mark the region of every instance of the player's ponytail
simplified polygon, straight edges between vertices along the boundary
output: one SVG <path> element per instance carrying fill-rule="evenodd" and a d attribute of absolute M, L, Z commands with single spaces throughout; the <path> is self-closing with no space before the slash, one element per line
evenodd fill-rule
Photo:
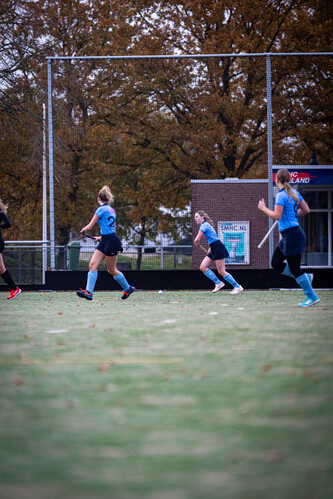
<path fill-rule="evenodd" d="M 277 172 L 276 176 L 276 180 L 282 183 L 285 190 L 289 197 L 293 197 L 292 198 L 297 205 L 299 202 L 299 198 L 296 192 L 293 192 L 297 189 L 295 187 L 293 191 L 289 183 L 290 181 L 290 174 L 288 170 L 286 169 L 281 169 Z"/>
<path fill-rule="evenodd" d="M 8 208 L 8 205 L 5 205 L 1 199 L 0 200 L 0 210 L 4 213 L 6 213 Z"/>
<path fill-rule="evenodd" d="M 99 190 L 98 196 L 103 203 L 113 204 L 114 200 L 114 197 L 111 192 L 110 188 L 106 185 L 105 186 L 104 185 L 100 191 Z"/>
<path fill-rule="evenodd" d="M 203 219 L 210 224 L 210 225 L 214 227 L 214 224 L 210 217 L 209 217 L 207 213 L 202 210 L 200 210 L 196 212 L 201 216 L 205 218 Z"/>

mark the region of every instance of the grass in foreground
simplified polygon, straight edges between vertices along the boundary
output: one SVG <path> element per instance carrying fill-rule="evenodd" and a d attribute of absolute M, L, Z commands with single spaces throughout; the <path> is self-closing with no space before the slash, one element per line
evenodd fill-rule
<path fill-rule="evenodd" d="M 15 300 L 7 302 L 5 293 L 1 293 L 0 378 L 1 401 L 0 426 L 0 497 L 5 498 L 139 498 L 158 499 L 245 498 L 250 499 L 313 498 L 324 499 L 332 496 L 332 414 L 332 352 L 333 292 L 320 291 L 321 303 L 304 311 L 296 306 L 303 297 L 302 291 L 245 292 L 235 297 L 225 291 L 215 294 L 204 292 L 137 292 L 127 301 L 120 300 L 120 292 L 94 294 L 94 302 L 78 299 L 74 293 L 23 293 Z"/>

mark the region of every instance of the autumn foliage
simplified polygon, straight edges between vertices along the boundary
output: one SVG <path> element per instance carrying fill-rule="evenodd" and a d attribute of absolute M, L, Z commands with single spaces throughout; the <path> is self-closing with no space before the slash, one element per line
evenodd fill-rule
<path fill-rule="evenodd" d="M 165 59 L 58 61 L 52 63 L 54 90 L 55 211 L 57 241 L 62 244 L 68 241 L 70 230 L 76 231 L 89 221 L 96 206 L 97 192 L 102 185 L 109 184 L 115 196 L 121 236 L 139 244 L 161 232 L 177 235 L 186 233 L 186 222 L 176 215 L 190 201 L 190 179 L 267 176 L 266 99 L 266 57 L 219 57 L 196 59 Z M 1 35 L 0 93 L 1 159 L 0 195 L 9 205 L 14 225 L 9 235 L 14 238 L 40 238 L 42 209 L 42 104 L 47 98 L 47 57 L 58 56 L 240 54 L 278 52 L 324 52 L 329 50 L 332 27 L 331 2 L 322 0 L 273 0 L 195 1 L 143 2 L 80 0 L 2 0 L 0 7 Z M 291 57 L 272 57 L 273 137 L 273 155 L 275 164 L 308 164 L 312 151 L 316 150 L 321 164 L 332 164 L 332 57 Z"/>

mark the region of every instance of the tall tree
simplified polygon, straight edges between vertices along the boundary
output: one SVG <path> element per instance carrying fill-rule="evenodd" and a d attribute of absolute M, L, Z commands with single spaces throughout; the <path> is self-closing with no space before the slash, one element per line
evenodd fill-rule
<path fill-rule="evenodd" d="M 138 243 L 155 236 L 159 230 L 169 232 L 178 227 L 174 219 L 164 213 L 163 206 L 172 210 L 182 209 L 189 200 L 189 179 L 194 178 L 219 178 L 266 175 L 266 98 L 265 59 L 253 57 L 222 57 L 213 59 L 159 60 L 53 62 L 54 84 L 54 107 L 56 230 L 58 243 L 66 243 L 71 228 L 79 228 L 94 208 L 97 190 L 105 183 L 112 184 L 125 235 Z M 232 0 L 173 0 L 166 2 L 147 0 L 140 2 L 112 0 L 4 0 L 0 7 L 0 23 L 4 28 L 1 42 L 0 87 L 3 97 L 0 107 L 0 119 L 5 130 L 0 147 L 2 151 L 0 186 L 2 197 L 11 199 L 19 210 L 22 206 L 41 217 L 40 167 L 41 163 L 41 104 L 46 98 L 46 56 L 158 54 L 226 54 L 323 51 L 328 51 L 332 26 L 331 3 L 324 0 Z M 316 149 L 321 163 L 332 163 L 332 121 L 331 58 L 272 58 L 273 125 L 274 157 L 279 164 L 307 162 L 312 150 Z M 22 174 L 15 179 L 16 172 L 26 172 L 23 194 L 18 195 Z M 32 223 L 18 223 L 23 231 L 38 231 Z M 18 220 L 27 221 L 26 210 L 17 214 Z"/>
<path fill-rule="evenodd" d="M 156 21 L 152 26 L 148 8 L 146 15 L 141 16 L 142 30 L 150 33 L 152 38 L 159 41 L 159 47 L 166 47 L 183 54 L 223 53 L 304 52 L 329 50 L 329 34 L 332 29 L 332 16 L 327 15 L 330 3 L 326 1 L 317 2 L 300 0 L 252 2 L 242 0 L 230 1 L 178 1 L 160 2 Z M 159 92 L 178 122 L 183 123 L 187 120 L 194 125 L 193 132 L 201 131 L 203 143 L 206 138 L 197 123 L 195 109 L 200 113 L 201 123 L 209 122 L 208 135 L 216 147 L 208 143 L 203 145 L 205 162 L 198 159 L 201 175 L 209 175 L 211 170 L 204 165 L 216 164 L 220 176 L 242 176 L 266 159 L 266 147 L 265 60 L 256 58 L 241 59 L 235 58 L 204 59 L 194 65 L 192 85 L 198 91 L 191 94 L 192 107 L 188 105 L 189 92 L 184 93 L 185 99 L 180 98 L 179 92 Z M 330 58 L 318 58 L 315 62 L 307 57 L 300 66 L 293 58 L 274 59 L 273 89 L 274 137 L 276 154 L 280 155 L 279 144 L 283 138 L 288 139 L 290 135 L 295 135 L 295 124 L 283 120 L 281 127 L 283 134 L 279 134 L 280 118 L 291 110 L 288 96 L 291 88 L 297 86 L 300 97 L 297 116 L 298 129 L 308 133 L 308 119 L 304 121 L 307 106 L 318 92 L 318 83 L 323 90 L 323 107 L 331 100 L 331 90 L 327 76 L 331 75 Z M 307 145 L 300 143 L 297 149 L 290 147 L 288 160 L 299 162 L 298 155 L 307 156 L 313 140 L 309 139 Z M 331 161 L 332 157 L 327 146 L 320 151 L 322 161 Z M 325 122 L 328 118 L 322 116 L 313 109 L 313 121 Z M 165 76 L 174 88 L 166 71 Z M 316 66 L 315 77 L 312 67 Z M 305 82 L 300 88 L 299 81 Z M 303 153 L 299 152 L 303 145 Z M 192 135 L 196 144 L 196 137 Z"/>
<path fill-rule="evenodd" d="M 10 215 L 14 225 L 9 234 L 13 239 L 30 238 L 40 238 L 42 233 L 42 199 L 41 190 L 42 168 L 42 99 L 39 94 L 40 88 L 37 60 L 42 56 L 43 49 L 40 39 L 42 28 L 36 16 L 36 3 L 24 0 L 3 0 L 0 5 L 0 127 L 1 131 L 0 152 L 1 163 L 0 188 L 1 195 L 10 206 Z"/>

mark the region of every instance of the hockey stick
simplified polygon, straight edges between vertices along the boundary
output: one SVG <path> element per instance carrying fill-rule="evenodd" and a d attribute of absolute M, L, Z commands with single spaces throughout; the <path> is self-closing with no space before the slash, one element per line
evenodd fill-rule
<path fill-rule="evenodd" d="M 209 252 L 209 251 L 205 249 L 202 245 L 199 245 L 200 249 L 202 249 L 207 255 Z"/>
<path fill-rule="evenodd" d="M 84 238 L 82 239 L 88 238 L 94 240 L 94 236 L 89 235 L 85 233 L 86 234 L 82 234 L 80 231 L 80 235 Z"/>
<path fill-rule="evenodd" d="M 258 246 L 259 249 L 261 249 L 263 245 L 268 238 L 271 233 L 274 229 L 278 222 L 278 220 L 276 220 L 267 233 L 262 240 Z"/>

